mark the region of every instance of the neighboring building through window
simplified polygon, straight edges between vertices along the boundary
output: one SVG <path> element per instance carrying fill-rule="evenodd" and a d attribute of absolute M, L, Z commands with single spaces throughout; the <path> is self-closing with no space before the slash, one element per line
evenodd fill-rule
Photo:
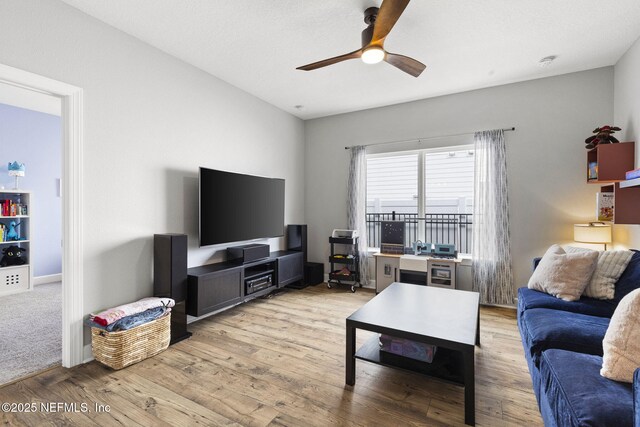
<path fill-rule="evenodd" d="M 367 212 L 384 213 L 390 213 L 394 211 L 398 213 L 418 213 L 418 167 L 419 153 L 411 154 L 376 156 L 368 156 L 367 161 Z"/>
<path fill-rule="evenodd" d="M 426 150 L 398 153 L 375 154 L 367 156 L 367 216 L 370 247 L 379 247 L 379 222 L 392 219 L 406 221 L 406 246 L 410 246 L 413 241 L 418 240 L 423 242 L 455 244 L 459 252 L 469 253 L 471 249 L 471 236 L 474 182 L 474 159 L 472 146 L 458 146 L 445 149 Z"/>
<path fill-rule="evenodd" d="M 429 153 L 424 153 L 425 202 L 425 213 L 473 213 L 474 171 L 474 161 L 473 150 L 456 150 L 452 151 Z"/>

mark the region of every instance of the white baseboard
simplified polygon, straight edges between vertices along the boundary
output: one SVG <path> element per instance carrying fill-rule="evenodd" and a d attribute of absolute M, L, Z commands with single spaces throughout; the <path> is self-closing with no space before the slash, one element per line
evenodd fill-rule
<path fill-rule="evenodd" d="M 51 283 L 60 282 L 62 281 L 62 274 L 54 274 L 50 275 L 46 275 L 44 276 L 33 277 L 33 284 L 36 285 Z"/>

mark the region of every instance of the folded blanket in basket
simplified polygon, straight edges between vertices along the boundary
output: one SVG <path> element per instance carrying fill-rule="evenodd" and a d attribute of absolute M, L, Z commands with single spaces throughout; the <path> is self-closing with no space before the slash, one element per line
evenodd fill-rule
<path fill-rule="evenodd" d="M 172 307 L 175 305 L 175 301 L 170 298 L 148 297 L 132 303 L 126 304 L 109 309 L 96 314 L 91 314 L 90 316 L 91 320 L 100 325 L 105 326 L 109 325 L 124 317 L 140 313 L 152 308 L 161 307 Z"/>
<path fill-rule="evenodd" d="M 89 327 L 94 327 L 111 332 L 128 330 L 140 325 L 144 324 L 157 319 L 163 316 L 167 313 L 171 311 L 171 309 L 167 307 L 156 307 L 134 315 L 126 316 L 109 325 L 105 326 L 99 324 L 93 321 L 89 318 L 86 323 Z"/>

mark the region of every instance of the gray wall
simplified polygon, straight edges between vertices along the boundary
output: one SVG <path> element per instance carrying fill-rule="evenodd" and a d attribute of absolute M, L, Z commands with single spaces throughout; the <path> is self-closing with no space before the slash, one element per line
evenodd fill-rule
<path fill-rule="evenodd" d="M 622 128 L 620 141 L 636 141 L 636 168 L 640 166 L 640 38 L 615 65 L 615 81 L 614 124 Z M 614 247 L 640 249 L 640 225 L 615 225 L 614 230 Z"/>
<path fill-rule="evenodd" d="M 189 265 L 196 265 L 221 259 L 221 248 L 197 248 L 197 173 L 200 166 L 286 179 L 285 223 L 304 222 L 304 122 L 196 68 L 176 59 L 58 1 L 42 0 L 3 0 L 0 5 L 0 63 L 30 71 L 83 88 L 85 96 L 84 209 L 84 313 L 135 300 L 152 294 L 152 237 L 154 233 L 185 232 L 189 234 Z M 283 248 L 283 239 L 272 239 L 272 250 Z"/>
<path fill-rule="evenodd" d="M 568 243 L 572 241 L 572 224 L 594 219 L 596 188 L 585 184 L 585 158 L 584 140 L 596 125 L 610 122 L 613 118 L 613 67 L 577 73 L 491 88 L 312 120 L 305 122 L 306 144 L 306 181 L 305 204 L 306 220 L 309 225 L 310 261 L 326 262 L 329 250 L 327 241 L 332 229 L 346 227 L 347 178 L 349 155 L 344 146 L 408 139 L 514 126 L 518 130 L 506 133 L 512 245 L 516 288 L 527 283 L 532 257 L 541 255 L 552 243 Z M 419 144 L 387 146 L 396 150 L 420 147 L 424 148 L 469 143 L 473 140 L 468 137 L 424 141 Z"/>
<path fill-rule="evenodd" d="M 61 239 L 62 220 L 61 211 L 61 199 L 59 193 L 58 181 L 61 176 L 61 166 L 62 162 L 61 145 L 62 137 L 61 120 L 58 116 L 16 107 L 10 105 L 0 104 L 0 183 L 7 188 L 14 188 L 14 178 L 8 176 L 7 166 L 9 162 L 18 161 L 25 164 L 25 176 L 20 179 L 20 188 L 33 191 L 30 209 L 34 233 L 30 237 L 30 255 L 36 277 L 61 273 L 61 260 L 62 256 Z"/>

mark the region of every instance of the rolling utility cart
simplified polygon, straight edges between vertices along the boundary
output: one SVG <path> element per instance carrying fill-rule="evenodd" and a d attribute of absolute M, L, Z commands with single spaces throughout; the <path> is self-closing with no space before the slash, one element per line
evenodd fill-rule
<path fill-rule="evenodd" d="M 330 237 L 329 242 L 331 246 L 331 254 L 329 258 L 331 266 L 331 270 L 329 274 L 329 280 L 326 286 L 331 289 L 334 284 L 339 285 L 346 284 L 350 286 L 351 292 L 356 292 L 356 285 L 361 288 L 360 277 L 360 269 L 358 243 L 358 237 L 351 238 L 335 237 Z M 335 249 L 337 244 L 340 250 Z M 352 282 L 350 283 L 342 283 L 344 282 Z"/>

